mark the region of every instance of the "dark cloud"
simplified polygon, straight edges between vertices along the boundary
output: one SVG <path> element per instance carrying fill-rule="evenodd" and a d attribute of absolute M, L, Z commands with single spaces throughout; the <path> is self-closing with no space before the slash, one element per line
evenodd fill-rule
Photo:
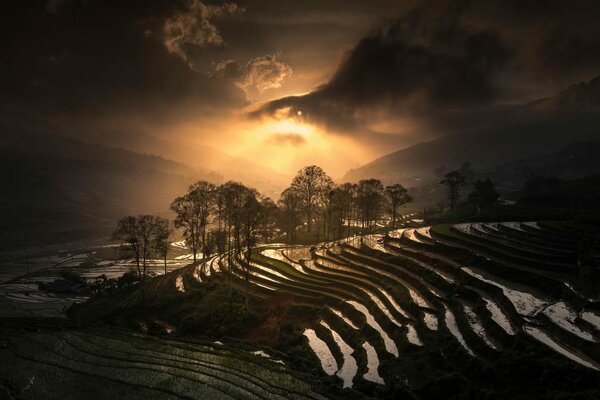
<path fill-rule="evenodd" d="M 293 72 L 291 67 L 280 60 L 277 55 L 267 55 L 254 58 L 241 65 L 235 60 L 228 60 L 219 62 L 214 65 L 214 71 L 209 74 L 211 76 L 231 79 L 239 87 L 251 98 L 257 94 L 262 94 L 265 90 L 281 87 L 282 83 L 286 78 L 291 77 Z"/>
<path fill-rule="evenodd" d="M 286 97 L 268 103 L 254 115 L 273 114 L 286 109 L 293 118 L 300 109 L 306 118 L 341 132 L 367 132 L 366 122 L 374 115 L 401 115 L 424 120 L 430 125 L 435 121 L 447 128 L 448 122 L 473 118 L 473 112 L 489 113 L 489 108 L 505 101 L 524 102 L 557 90 L 557 83 L 565 85 L 600 74 L 600 27 L 592 21 L 599 19 L 600 2 L 589 0 L 558 2 L 472 0 L 468 1 L 410 1 L 395 20 L 359 41 L 346 56 L 330 80 L 307 95 Z"/>
<path fill-rule="evenodd" d="M 101 130 L 109 119 L 113 129 L 133 131 L 130 121 L 143 122 L 145 126 L 166 126 L 192 116 L 214 117 L 248 104 L 248 98 L 262 98 L 292 91 L 306 91 L 324 76 L 339 57 L 340 48 L 355 41 L 359 35 L 392 5 L 395 0 L 338 0 L 327 2 L 308 0 L 301 3 L 290 0 L 276 2 L 257 0 L 224 1 L 214 0 L 133 0 L 125 2 L 116 0 L 33 0 L 0 2 L 0 123 L 17 125 L 57 126 L 85 139 L 87 128 Z M 231 79 L 217 79 L 207 73 L 224 60 L 236 60 L 223 62 Z M 87 127 L 83 129 L 76 121 L 84 121 Z M 301 72 L 291 78 L 292 70 Z"/>
<path fill-rule="evenodd" d="M 280 115 L 282 110 L 292 117 L 323 125 L 341 133 L 351 133 L 361 140 L 373 140 L 383 147 L 410 144 L 436 134 L 474 123 L 495 123 L 499 118 L 495 107 L 500 104 L 527 102 L 559 91 L 574 82 L 587 81 L 600 73 L 600 2 L 589 0 L 558 1 L 508 0 L 435 1 L 413 0 L 315 0 L 295 1 L 237 0 L 231 1 L 205 0 L 34 0 L 0 2 L 0 123 L 23 125 L 58 125 L 83 137 L 87 134 L 78 122 L 100 129 L 104 120 L 126 132 L 136 126 L 166 127 L 193 121 L 194 141 L 203 142 L 206 135 L 221 136 L 220 126 L 197 123 L 202 116 L 211 122 L 253 102 L 280 97 L 266 104 L 257 114 Z M 379 127 L 379 120 L 398 120 L 397 127 Z M 399 138 L 402 126 L 409 127 L 413 139 Z M 289 97 L 289 93 L 304 93 L 313 88 L 309 94 Z"/>
<path fill-rule="evenodd" d="M 243 12 L 244 10 L 235 3 L 227 3 L 220 5 L 205 4 L 197 0 L 189 0 L 187 6 L 183 9 L 179 10 L 165 20 L 163 28 L 163 37 L 164 43 L 169 52 L 179 55 L 183 59 L 190 62 L 186 49 L 189 46 L 205 47 L 210 45 L 215 46 L 223 46 L 225 43 L 217 27 L 213 22 L 213 18 Z"/>
<path fill-rule="evenodd" d="M 37 120 L 50 125 L 66 118 L 69 122 L 113 119 L 113 125 L 122 125 L 124 130 L 129 120 L 144 120 L 149 124 L 165 122 L 183 114 L 198 115 L 216 109 L 238 108 L 247 102 L 242 91 L 230 83 L 218 82 L 192 70 L 182 55 L 170 53 L 215 42 L 218 31 L 200 41 L 200 35 L 208 32 L 206 23 L 196 30 L 183 27 L 179 38 L 170 41 L 171 50 L 165 46 L 165 27 L 173 21 L 181 21 L 181 13 L 190 12 L 190 3 L 205 20 L 218 14 L 232 11 L 233 5 L 205 6 L 201 3 L 132 0 L 126 3 L 108 0 L 53 2 L 50 13 L 45 2 L 3 2 L 0 10 L 2 30 L 0 37 L 0 111 L 3 123 L 11 122 L 27 124 Z M 167 32 L 175 35 L 175 28 Z"/>

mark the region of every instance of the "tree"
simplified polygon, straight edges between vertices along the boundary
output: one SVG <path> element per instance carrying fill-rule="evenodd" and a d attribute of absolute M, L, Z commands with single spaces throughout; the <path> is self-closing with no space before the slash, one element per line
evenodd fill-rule
<path fill-rule="evenodd" d="M 282 193 L 278 202 L 279 215 L 278 222 L 281 228 L 286 232 L 288 243 L 293 244 L 295 243 L 296 229 L 300 222 L 300 218 L 301 200 L 297 192 L 290 188 L 286 188 Z"/>
<path fill-rule="evenodd" d="M 311 165 L 300 170 L 294 178 L 291 185 L 291 189 L 297 193 L 301 200 L 306 213 L 307 225 L 307 231 L 312 233 L 312 227 L 313 211 L 323 197 L 333 186 L 333 181 L 321 168 L 315 165 Z"/>
<path fill-rule="evenodd" d="M 342 228 L 344 225 L 347 227 L 346 236 L 350 236 L 358 218 L 357 199 L 358 185 L 353 183 L 344 183 L 339 186 L 341 201 L 341 207 L 343 215 L 341 217 L 339 222 L 340 226 L 340 237 L 343 236 Z"/>
<path fill-rule="evenodd" d="M 138 219 L 133 216 L 128 216 L 120 219 L 117 223 L 117 227 L 112 236 L 113 239 L 122 241 L 126 243 L 129 250 L 135 259 L 138 273 L 138 279 L 140 279 L 142 275 L 140 266 L 141 252 L 142 252 L 141 245 L 141 239 L 138 232 Z"/>
<path fill-rule="evenodd" d="M 189 187 L 188 193 L 194 205 L 194 210 L 197 214 L 198 225 L 200 232 L 200 244 L 205 255 L 207 253 L 205 250 L 206 244 L 207 228 L 210 216 L 215 204 L 217 187 L 213 184 L 205 181 L 199 181 Z M 195 254 L 194 255 L 194 262 L 196 261 Z"/>
<path fill-rule="evenodd" d="M 475 174 L 473 170 L 472 165 L 470 162 L 466 161 L 461 164 L 461 165 L 458 170 L 458 171 L 464 178 L 467 184 L 469 184 L 473 182 L 475 177 Z"/>
<path fill-rule="evenodd" d="M 495 185 L 489 178 L 484 181 L 478 180 L 473 184 L 475 190 L 469 194 L 468 198 L 469 202 L 474 203 L 481 207 L 492 204 L 496 202 L 499 196 L 495 189 Z"/>
<path fill-rule="evenodd" d="M 184 228 L 184 236 L 187 244 L 189 244 L 193 253 L 193 261 L 196 262 L 197 258 L 197 254 L 200 247 L 204 248 L 206 241 L 206 231 L 214 204 L 216 193 L 216 186 L 210 183 L 203 181 L 199 181 L 189 187 L 188 192 L 183 196 L 176 198 L 171 205 L 171 209 L 176 213 L 175 224 L 176 228 Z"/>
<path fill-rule="evenodd" d="M 244 204 L 245 194 L 250 189 L 238 182 L 229 181 L 220 186 L 219 190 L 222 197 L 222 207 L 224 227 L 226 234 L 226 242 L 228 261 L 229 288 L 228 295 L 229 302 L 231 300 L 231 292 L 233 275 L 232 266 L 232 252 L 239 256 L 242 247 L 241 236 L 242 208 Z"/>
<path fill-rule="evenodd" d="M 187 195 L 181 196 L 176 198 L 171 205 L 171 209 L 176 215 L 174 223 L 177 228 L 184 228 L 183 234 L 186 244 L 191 248 L 193 255 L 193 261 L 196 262 L 196 257 L 200 240 L 200 228 L 197 214 L 194 209 L 194 204 L 191 198 Z"/>
<path fill-rule="evenodd" d="M 406 189 L 400 184 L 394 184 L 386 187 L 385 191 L 389 199 L 392 213 L 392 229 L 395 229 L 395 225 L 397 216 L 397 210 L 400 206 L 408 203 L 412 201 L 412 197 L 408 193 L 407 189 Z"/>
<path fill-rule="evenodd" d="M 372 226 L 381 216 L 382 211 L 386 202 L 383 185 L 379 179 L 365 179 L 360 181 L 359 182 L 357 188 L 357 204 L 361 222 L 362 235 L 371 230 Z"/>
<path fill-rule="evenodd" d="M 447 197 L 451 210 L 454 209 L 460 197 L 460 193 L 463 188 L 467 183 L 465 177 L 457 170 L 447 173 L 442 181 L 440 181 L 440 184 L 445 185 L 447 190 Z"/>
<path fill-rule="evenodd" d="M 264 200 L 260 198 L 257 191 L 253 189 L 244 190 L 243 197 L 244 197 L 241 212 L 242 215 L 241 222 L 243 226 L 242 233 L 242 242 L 245 246 L 245 263 L 242 263 L 245 275 L 246 287 L 246 294 L 248 295 L 249 288 L 250 260 L 252 247 L 256 246 L 258 233 L 261 222 L 266 216 L 266 210 L 263 203 Z M 246 295 L 246 301 L 248 301 L 248 297 Z"/>
<path fill-rule="evenodd" d="M 342 238 L 344 226 L 349 221 L 350 217 L 353 198 L 353 184 L 347 183 L 342 184 L 342 185 L 332 188 L 327 194 L 325 205 L 326 218 L 324 218 L 325 224 L 325 240 L 330 240 L 332 233 L 334 238 Z"/>
<path fill-rule="evenodd" d="M 271 242 L 274 237 L 277 225 L 277 206 L 271 198 L 267 197 L 263 197 L 261 200 L 261 205 L 263 209 L 263 218 L 261 218 L 259 226 L 259 231 L 260 235 L 265 243 Z"/>
<path fill-rule="evenodd" d="M 170 237 L 173 232 L 173 228 L 169 220 L 161 217 L 155 217 L 154 236 L 154 250 L 157 255 L 163 259 L 164 263 L 164 267 L 165 275 L 167 272 L 167 260 L 168 252 L 170 245 Z"/>
<path fill-rule="evenodd" d="M 141 215 L 136 217 L 132 216 L 125 217 L 117 222 L 117 227 L 113 234 L 113 238 L 125 241 L 128 245 L 136 260 L 136 264 L 139 278 L 141 282 L 145 281 L 147 269 L 146 261 L 151 253 L 155 231 L 156 222 L 156 217 L 151 215 Z"/>
<path fill-rule="evenodd" d="M 151 254 L 153 249 L 153 241 L 155 232 L 156 222 L 156 217 L 151 215 L 142 215 L 138 217 L 138 233 L 140 238 L 142 261 L 142 282 L 145 282 L 146 277 L 147 273 L 147 260 Z"/>

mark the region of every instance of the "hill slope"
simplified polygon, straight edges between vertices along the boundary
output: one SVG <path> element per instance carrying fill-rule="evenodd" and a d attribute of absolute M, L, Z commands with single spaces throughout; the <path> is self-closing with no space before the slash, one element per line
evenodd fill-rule
<path fill-rule="evenodd" d="M 107 235 L 113 227 L 116 219 L 124 215 L 142 213 L 166 213 L 173 198 L 185 191 L 188 185 L 197 179 L 205 179 L 215 182 L 221 181 L 220 175 L 204 170 L 196 170 L 182 164 L 155 156 L 147 155 L 85 143 L 55 135 L 11 131 L 4 128 L 0 141 L 0 177 L 5 195 L 0 198 L 1 229 L 0 251 L 26 245 L 57 243 Z"/>
<path fill-rule="evenodd" d="M 572 143 L 597 139 L 600 134 L 600 77 L 586 83 L 580 83 L 570 87 L 553 97 L 501 111 L 493 126 L 472 131 L 451 134 L 386 155 L 356 169 L 351 170 L 344 176 L 343 180 L 354 181 L 371 177 L 379 178 L 386 182 L 398 181 L 408 185 L 417 177 L 432 176 L 435 168 L 443 166 L 454 168 L 464 161 L 469 161 L 477 167 L 484 168 L 506 163 L 520 159 L 534 157 L 554 152 Z"/>

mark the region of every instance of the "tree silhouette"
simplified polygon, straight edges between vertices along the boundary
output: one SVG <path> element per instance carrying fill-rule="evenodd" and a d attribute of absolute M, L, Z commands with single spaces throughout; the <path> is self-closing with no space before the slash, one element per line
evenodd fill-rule
<path fill-rule="evenodd" d="M 303 206 L 306 213 L 307 225 L 307 231 L 312 232 L 313 211 L 318 205 L 320 201 L 333 186 L 333 181 L 321 168 L 315 165 L 311 165 L 300 170 L 294 178 L 291 185 L 291 189 L 295 191 L 302 201 Z"/>
<path fill-rule="evenodd" d="M 296 229 L 300 222 L 301 200 L 298 194 L 292 188 L 287 188 L 282 193 L 278 201 L 279 215 L 278 221 L 281 228 L 286 232 L 288 241 L 291 244 L 295 244 L 296 233 Z"/>
<path fill-rule="evenodd" d="M 372 226 L 380 217 L 385 205 L 386 199 L 384 193 L 384 187 L 380 180 L 376 179 L 365 179 L 360 181 L 359 182 L 357 188 L 357 204 L 359 213 L 361 220 L 361 226 L 362 234 L 370 230 Z"/>
<path fill-rule="evenodd" d="M 171 209 L 176 213 L 175 226 L 179 228 L 184 228 L 184 235 L 187 244 L 191 246 L 193 254 L 193 261 L 196 262 L 198 250 L 205 245 L 207 228 L 212 209 L 214 208 L 216 196 L 216 186 L 208 182 L 203 181 L 199 181 L 189 187 L 188 192 L 183 196 L 176 198 L 171 205 Z"/>
<path fill-rule="evenodd" d="M 467 183 L 466 178 L 457 170 L 447 173 L 442 181 L 440 181 L 440 184 L 445 185 L 447 190 L 447 198 L 449 202 L 450 208 L 452 210 L 455 208 L 460 196 L 461 191 Z"/>
<path fill-rule="evenodd" d="M 173 232 L 173 228 L 169 220 L 161 217 L 155 217 L 154 236 L 154 250 L 158 256 L 162 258 L 164 262 L 164 267 L 165 275 L 167 272 L 167 260 L 168 252 L 170 244 L 170 237 Z"/>
<path fill-rule="evenodd" d="M 478 180 L 473 184 L 474 188 L 473 192 L 469 194 L 468 198 L 469 202 L 474 203 L 481 207 L 495 203 L 499 196 L 495 189 L 495 185 L 489 178 L 484 181 Z"/>
<path fill-rule="evenodd" d="M 412 197 L 408 193 L 407 189 L 405 189 L 400 183 L 385 187 L 385 191 L 389 199 L 392 213 L 392 229 L 394 229 L 397 217 L 397 210 L 400 206 L 408 203 L 412 201 Z"/>
<path fill-rule="evenodd" d="M 140 294 L 142 305 L 144 301 L 144 294 L 143 285 L 146 279 L 147 273 L 147 260 L 153 249 L 154 240 L 156 235 L 157 217 L 150 215 L 142 215 L 138 216 L 128 216 L 121 219 L 117 222 L 117 227 L 113 234 L 113 238 L 126 241 L 126 242 L 135 258 L 140 286 Z"/>

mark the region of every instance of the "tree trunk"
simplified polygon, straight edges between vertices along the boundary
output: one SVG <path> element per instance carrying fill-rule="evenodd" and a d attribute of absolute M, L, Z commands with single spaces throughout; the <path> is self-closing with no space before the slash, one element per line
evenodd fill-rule
<path fill-rule="evenodd" d="M 249 300 L 249 290 L 250 286 L 249 282 L 250 256 L 250 246 L 247 246 L 246 259 L 246 277 L 245 275 L 246 283 L 246 291 L 245 302 L 246 306 L 248 306 Z"/>
<path fill-rule="evenodd" d="M 206 255 L 206 225 L 203 225 L 202 230 L 202 243 L 203 259 Z"/>
<path fill-rule="evenodd" d="M 227 254 L 229 278 L 228 293 L 228 300 L 229 304 L 231 303 L 232 289 L 232 281 L 231 248 L 231 225 L 228 217 L 227 224 Z"/>
<path fill-rule="evenodd" d="M 197 263 L 196 262 L 197 242 L 195 229 L 192 226 L 192 231 L 191 229 L 192 234 L 192 238 L 191 242 L 193 254 L 193 263 Z"/>
<path fill-rule="evenodd" d="M 139 254 L 140 253 L 136 254 L 136 263 L 138 274 L 138 278 L 141 282 L 142 276 L 142 274 L 140 266 L 140 258 Z"/>

